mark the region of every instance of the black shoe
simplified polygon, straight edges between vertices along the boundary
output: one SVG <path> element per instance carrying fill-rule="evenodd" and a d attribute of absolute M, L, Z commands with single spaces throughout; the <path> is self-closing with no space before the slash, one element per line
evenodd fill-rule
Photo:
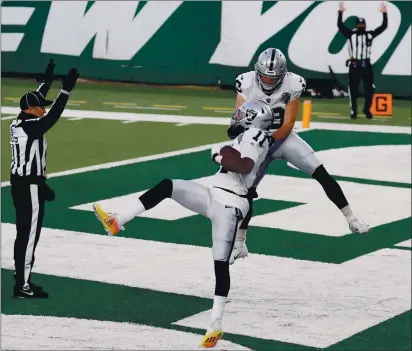
<path fill-rule="evenodd" d="M 33 290 L 35 292 L 43 292 L 43 288 L 42 287 L 31 282 L 29 282 L 29 283 L 31 290 Z"/>
<path fill-rule="evenodd" d="M 14 288 L 13 294 L 12 296 L 13 298 L 28 299 L 36 299 L 34 298 L 43 299 L 50 297 L 47 293 L 42 290 L 35 290 L 31 288 L 25 289 Z"/>
<path fill-rule="evenodd" d="M 373 115 L 369 112 L 371 111 L 368 111 L 364 110 L 364 115 L 365 113 L 366 118 L 371 119 L 373 118 Z"/>
<path fill-rule="evenodd" d="M 357 119 L 357 114 L 353 114 L 353 112 L 350 117 L 352 119 Z"/>

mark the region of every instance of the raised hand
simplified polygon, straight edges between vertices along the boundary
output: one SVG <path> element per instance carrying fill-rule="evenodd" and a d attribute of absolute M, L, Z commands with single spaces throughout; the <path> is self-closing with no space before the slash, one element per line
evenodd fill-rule
<path fill-rule="evenodd" d="M 56 65 L 53 59 L 50 59 L 50 60 L 46 68 L 44 76 L 44 81 L 50 84 L 51 84 L 52 80 L 53 82 L 54 76 L 54 69 Z"/>
<path fill-rule="evenodd" d="M 69 92 L 73 89 L 76 84 L 77 80 L 79 76 L 79 73 L 78 73 L 76 68 L 71 68 L 68 73 L 67 75 L 62 78 L 62 88 L 67 91 Z"/>

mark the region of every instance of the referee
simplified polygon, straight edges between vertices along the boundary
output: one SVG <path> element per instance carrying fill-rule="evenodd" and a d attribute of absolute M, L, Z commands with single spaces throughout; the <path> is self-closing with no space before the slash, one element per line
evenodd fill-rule
<path fill-rule="evenodd" d="M 339 5 L 338 18 L 337 24 L 340 32 L 348 39 L 349 58 L 346 63 L 349 67 L 349 76 L 348 89 L 350 98 L 351 112 L 351 119 L 357 119 L 357 100 L 359 92 L 359 86 L 361 79 L 363 79 L 365 98 L 364 107 L 363 111 L 368 119 L 374 118 L 370 111 L 375 88 L 374 83 L 374 74 L 370 60 L 371 50 L 373 39 L 379 35 L 387 28 L 388 22 L 386 5 L 382 3 L 380 10 L 383 15 L 383 21 L 381 26 L 371 31 L 366 31 L 366 23 L 364 18 L 356 17 L 356 28 L 351 30 L 344 26 L 342 19 L 342 14 L 345 9 L 342 1 Z"/>
<path fill-rule="evenodd" d="M 21 112 L 10 125 L 10 140 L 12 156 L 11 169 L 11 191 L 16 214 L 16 225 L 17 233 L 14 245 L 14 259 L 15 267 L 13 297 L 18 298 L 47 298 L 48 294 L 39 286 L 31 282 L 31 273 L 34 262 L 34 254 L 40 235 L 44 213 L 45 201 L 54 201 L 54 192 L 46 183 L 46 165 L 47 145 L 45 134 L 57 121 L 61 115 L 66 105 L 71 91 L 74 87 L 79 76 L 76 69 L 72 68 L 62 79 L 62 89 L 55 101 L 45 100 L 53 79 L 53 72 L 55 65 L 51 59 L 45 71 L 43 82 L 36 91 L 28 92 L 21 98 L 20 103 Z M 44 107 L 54 104 L 46 116 Z"/>

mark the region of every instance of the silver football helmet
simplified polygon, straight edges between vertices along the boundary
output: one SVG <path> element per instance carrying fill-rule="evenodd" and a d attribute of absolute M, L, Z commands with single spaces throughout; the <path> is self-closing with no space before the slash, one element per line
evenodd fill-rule
<path fill-rule="evenodd" d="M 265 132 L 269 131 L 272 125 L 274 120 L 274 116 L 272 111 L 269 105 L 265 101 L 255 99 L 250 101 L 246 102 L 237 109 L 234 114 L 231 120 L 231 125 L 228 131 L 229 138 L 233 139 L 235 138 L 246 130 L 253 127 L 264 131 Z"/>
<path fill-rule="evenodd" d="M 273 93 L 282 83 L 284 77 L 288 71 L 287 68 L 287 62 L 286 58 L 282 52 L 278 49 L 274 48 L 268 48 L 260 54 L 257 61 L 255 65 L 255 78 L 259 87 L 266 93 Z"/>

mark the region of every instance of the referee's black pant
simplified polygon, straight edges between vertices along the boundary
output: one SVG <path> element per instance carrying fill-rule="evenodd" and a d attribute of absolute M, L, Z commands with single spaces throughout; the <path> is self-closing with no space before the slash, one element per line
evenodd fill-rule
<path fill-rule="evenodd" d="M 17 233 L 14 245 L 15 281 L 15 288 L 19 289 L 28 287 L 30 283 L 30 278 L 32 269 L 35 259 L 35 250 L 38 243 L 43 222 L 45 204 L 44 191 L 44 186 L 42 183 L 36 184 L 31 183 L 25 180 L 19 180 L 17 176 L 11 182 L 11 191 L 16 212 L 16 225 Z"/>
<path fill-rule="evenodd" d="M 355 60 L 350 62 L 349 69 L 349 91 L 351 108 L 351 112 L 353 116 L 357 116 L 357 100 L 359 93 L 359 89 L 360 81 L 363 80 L 365 97 L 364 107 L 363 111 L 365 114 L 369 113 L 370 108 L 372 104 L 373 95 L 375 90 L 374 83 L 374 75 L 373 71 L 372 66 L 368 60 Z"/>

